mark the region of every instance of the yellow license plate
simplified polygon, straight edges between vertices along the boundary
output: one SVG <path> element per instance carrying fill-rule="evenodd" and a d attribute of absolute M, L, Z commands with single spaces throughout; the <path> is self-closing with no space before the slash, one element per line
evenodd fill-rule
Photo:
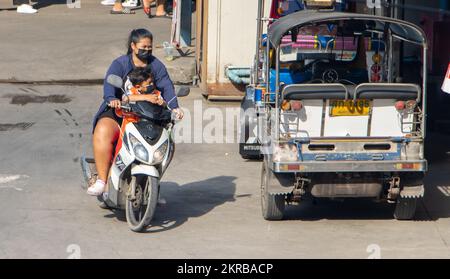
<path fill-rule="evenodd" d="M 371 100 L 366 100 L 361 99 L 359 100 L 330 100 L 330 116 L 334 117 L 335 116 L 365 116 L 369 115 L 370 110 L 371 106 Z"/>

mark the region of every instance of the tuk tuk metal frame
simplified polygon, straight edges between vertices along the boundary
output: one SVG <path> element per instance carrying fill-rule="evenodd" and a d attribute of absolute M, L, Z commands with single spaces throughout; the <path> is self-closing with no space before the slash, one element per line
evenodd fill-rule
<path fill-rule="evenodd" d="M 388 83 L 392 83 L 393 77 L 392 73 L 393 55 L 393 49 L 392 44 L 394 38 L 414 44 L 422 47 L 423 62 L 422 69 L 422 87 L 418 97 L 418 103 L 420 100 L 422 116 L 420 125 L 421 129 L 421 140 L 425 139 L 426 133 L 426 112 L 427 90 L 426 86 L 427 82 L 427 57 L 428 47 L 425 34 L 420 28 L 411 23 L 387 17 L 360 14 L 314 10 L 300 11 L 276 20 L 262 17 L 264 12 L 262 6 L 264 1 L 260 1 L 258 12 L 257 37 L 257 55 L 256 53 L 252 79 L 253 86 L 257 86 L 260 82 L 259 76 L 261 71 L 258 60 L 261 54 L 259 51 L 263 49 L 262 39 L 263 23 L 266 22 L 272 23 L 268 28 L 268 32 L 264 55 L 265 63 L 265 76 L 262 82 L 265 86 L 265 93 L 261 108 L 260 106 L 255 109 L 260 116 L 265 114 L 269 110 L 274 109 L 276 122 L 274 126 L 279 128 L 280 124 L 280 107 L 282 99 L 280 88 L 280 55 L 281 51 L 280 40 L 284 34 L 294 28 L 300 28 L 307 25 L 320 23 L 324 23 L 328 21 L 353 20 L 368 20 L 390 24 L 393 24 L 409 35 L 408 31 L 413 31 L 416 40 L 392 32 L 391 27 L 389 27 L 389 35 L 388 74 Z M 270 53 L 271 49 L 275 49 L 275 90 L 271 92 L 270 69 Z M 280 133 L 279 129 L 274 129 L 275 134 L 272 139 L 277 143 L 280 139 Z M 426 170 L 426 164 L 424 164 L 424 170 Z M 373 31 L 383 33 L 379 30 Z M 257 135 L 261 135 L 261 130 Z"/>
<path fill-rule="evenodd" d="M 283 218 L 284 203 L 298 202 L 309 191 L 313 196 L 333 198 L 343 194 L 347 197 L 381 197 L 386 189 L 388 193 L 386 197 L 388 202 L 397 203 L 394 215 L 397 219 L 411 219 L 415 211 L 417 199 L 424 196 L 423 174 L 427 171 L 427 162 L 424 156 L 424 142 L 426 135 L 427 91 L 427 60 L 428 46 L 425 33 L 417 26 L 411 23 L 393 18 L 362 14 L 339 12 L 327 10 L 306 10 L 293 13 L 276 20 L 264 17 L 264 0 L 260 0 L 258 9 L 255 59 L 252 71 L 250 88 L 265 87 L 265 93 L 260 104 L 253 103 L 256 117 L 257 138 L 264 156 L 261 187 L 262 194 L 261 199 L 264 219 L 277 220 Z M 361 21 L 374 23 L 367 32 L 382 34 L 388 49 L 383 52 L 387 55 L 386 84 L 374 83 L 386 87 L 386 92 L 397 86 L 417 86 L 417 111 L 413 111 L 411 126 L 414 131 L 407 135 L 403 131 L 403 122 L 401 122 L 401 137 L 377 137 L 369 135 L 360 137 L 326 137 L 322 132 L 320 137 L 291 137 L 287 143 L 297 146 L 314 142 L 339 142 L 352 141 L 356 145 L 366 142 L 391 142 L 395 149 L 412 144 L 415 149 L 411 152 L 416 154 L 405 159 L 401 155 L 396 159 L 363 159 L 309 160 L 298 159 L 293 161 L 279 159 L 275 160 L 272 146 L 286 143 L 286 138 L 281 139 L 281 116 L 285 113 L 281 107 L 284 96 L 281 91 L 285 91 L 291 85 L 281 87 L 280 81 L 281 57 L 281 41 L 291 30 L 317 24 L 342 22 L 343 21 Z M 422 48 L 422 85 L 395 83 L 393 77 L 393 49 L 394 39 L 411 43 Z M 345 85 L 338 83 L 327 83 L 316 86 L 342 86 L 345 90 L 345 100 L 356 100 L 356 91 L 352 99 Z M 355 83 L 356 89 L 361 85 L 370 87 L 372 83 Z M 267 24 L 267 37 L 263 38 L 264 24 Z M 270 71 L 274 60 L 275 72 Z M 296 86 L 312 85 L 295 83 Z M 316 180 L 311 183 L 311 177 Z M 271 78 L 271 74 L 276 76 Z"/>

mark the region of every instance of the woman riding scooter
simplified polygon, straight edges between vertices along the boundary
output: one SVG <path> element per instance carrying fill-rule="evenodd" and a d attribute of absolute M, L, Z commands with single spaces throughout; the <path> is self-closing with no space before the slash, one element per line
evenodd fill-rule
<path fill-rule="evenodd" d="M 129 34 L 128 45 L 128 50 L 126 55 L 121 56 L 113 61 L 106 74 L 106 78 L 111 74 L 119 76 L 125 81 L 127 81 L 127 76 L 134 68 L 139 67 L 149 68 L 154 76 L 154 84 L 156 89 L 160 91 L 162 97 L 169 108 L 172 109 L 178 119 L 183 119 L 183 112 L 179 107 L 173 84 L 162 62 L 152 55 L 152 50 L 153 36 L 151 32 L 145 29 L 135 29 Z M 98 174 L 96 182 L 88 188 L 87 192 L 89 195 L 98 196 L 104 192 L 108 175 L 108 171 L 111 166 L 111 161 L 114 145 L 118 138 L 120 133 L 120 125 L 122 119 L 115 114 L 114 109 L 120 107 L 123 94 L 122 90 L 118 89 L 107 83 L 105 77 L 103 102 L 94 118 L 93 131 L 93 148 L 96 167 Z M 158 103 L 159 101 L 156 95 L 148 95 L 147 101 L 154 103 Z M 125 82 L 125 87 L 127 86 L 127 82 Z"/>

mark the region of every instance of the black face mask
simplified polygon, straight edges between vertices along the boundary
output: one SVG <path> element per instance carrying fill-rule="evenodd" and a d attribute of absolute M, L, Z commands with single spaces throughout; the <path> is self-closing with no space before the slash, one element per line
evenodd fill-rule
<path fill-rule="evenodd" d="M 137 55 L 138 59 L 139 59 L 144 62 L 147 62 L 148 60 L 151 56 L 152 55 L 152 51 L 151 50 L 139 49 L 138 48 L 138 53 Z"/>
<path fill-rule="evenodd" d="M 141 94 L 148 94 L 153 93 L 153 92 L 155 89 L 154 85 L 152 84 L 149 85 L 145 87 L 140 90 Z"/>

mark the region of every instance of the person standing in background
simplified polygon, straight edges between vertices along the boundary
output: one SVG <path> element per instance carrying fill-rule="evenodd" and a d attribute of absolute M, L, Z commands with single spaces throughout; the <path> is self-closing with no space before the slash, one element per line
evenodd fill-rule
<path fill-rule="evenodd" d="M 145 14 L 150 18 L 154 17 L 161 18 L 171 18 L 171 17 L 165 10 L 165 0 L 142 0 Z M 152 16 L 151 13 L 151 9 L 150 7 L 152 2 L 153 2 L 156 1 L 156 11 L 155 16 Z"/>
<path fill-rule="evenodd" d="M 18 6 L 17 8 L 17 12 L 19 13 L 32 14 L 37 13 L 37 10 L 33 8 L 30 4 L 29 0 L 13 0 L 13 5 Z"/>
<path fill-rule="evenodd" d="M 122 8 L 123 7 L 130 8 L 134 8 L 138 7 L 139 4 L 139 0 L 126 0 L 123 2 L 121 1 Z M 113 6 L 116 2 L 116 0 L 104 0 L 100 2 L 102 3 L 101 4 L 105 6 Z"/>
<path fill-rule="evenodd" d="M 166 12 L 165 8 L 165 4 L 166 0 L 140 0 L 142 4 L 144 12 L 149 18 L 155 17 L 160 18 L 171 18 L 171 16 Z M 104 0 L 100 2 L 103 5 L 113 5 L 111 12 L 111 14 L 136 14 L 132 9 L 138 6 L 138 0 L 127 0 L 122 3 L 122 0 Z M 156 2 L 156 11 L 155 16 L 151 15 L 151 6 L 152 2 Z"/>
<path fill-rule="evenodd" d="M 135 12 L 129 8 L 124 8 L 122 4 L 122 0 L 115 0 L 115 2 L 111 11 L 111 14 L 135 14 Z M 103 2 L 102 3 L 103 5 Z"/>

